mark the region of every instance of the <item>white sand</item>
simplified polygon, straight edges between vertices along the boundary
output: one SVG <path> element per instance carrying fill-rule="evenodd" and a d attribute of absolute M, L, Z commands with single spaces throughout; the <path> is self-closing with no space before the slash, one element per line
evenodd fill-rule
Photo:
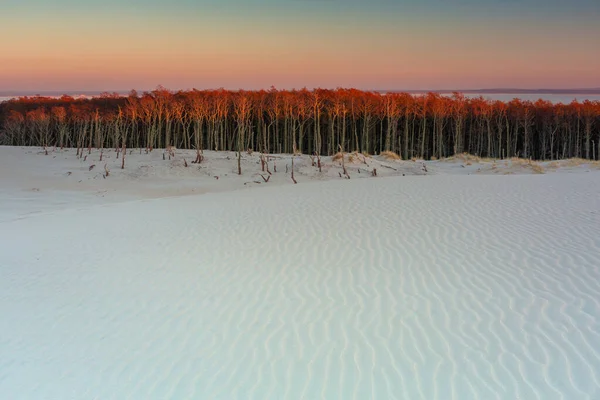
<path fill-rule="evenodd" d="M 338 168 L 327 159 L 322 177 L 315 172 L 306 156 L 296 163 L 298 186 L 291 183 L 283 162 L 268 184 L 249 183 L 260 169 L 256 156 L 246 158 L 247 174 L 234 177 L 235 162 L 218 153 L 209 153 L 201 170 L 162 161 L 161 152 L 133 157 L 123 172 L 112 158 L 110 177 L 102 178 L 103 163 L 92 170 L 71 151 L 38 156 L 39 149 L 0 148 L 0 316 L 0 399 L 177 399 L 600 399 L 600 172 L 589 165 L 552 168 L 545 164 L 548 173 L 539 175 L 520 165 L 498 163 L 428 162 L 426 177 L 419 162 L 385 162 L 398 171 L 378 166 L 381 175 L 401 175 L 375 178 L 352 169 L 350 179 L 339 179 Z"/>

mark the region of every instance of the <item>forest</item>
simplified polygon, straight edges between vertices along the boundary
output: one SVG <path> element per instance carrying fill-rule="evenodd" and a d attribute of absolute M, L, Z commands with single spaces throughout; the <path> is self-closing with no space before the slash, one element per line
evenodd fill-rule
<path fill-rule="evenodd" d="M 405 159 L 417 158 L 430 159 L 442 158 L 465 152 L 482 157 L 499 158 L 517 157 L 544 160 L 573 158 L 598 159 L 600 155 L 600 101 L 588 101 L 556 104 L 543 100 L 533 102 L 516 99 L 506 102 L 466 97 L 458 92 L 449 97 L 434 93 L 419 95 L 403 93 L 380 93 L 353 89 L 277 90 L 246 91 L 208 90 L 171 91 L 162 87 L 140 94 L 132 90 L 127 96 L 107 93 L 97 97 L 82 99 L 65 96 L 59 98 L 37 97 L 23 97 L 0 103 L 0 141 L 1 145 L 82 148 L 144 148 L 148 150 L 170 146 L 184 149 L 246 151 L 250 149 L 266 153 L 295 153 L 331 155 L 341 150 L 373 154 L 391 150 Z"/>

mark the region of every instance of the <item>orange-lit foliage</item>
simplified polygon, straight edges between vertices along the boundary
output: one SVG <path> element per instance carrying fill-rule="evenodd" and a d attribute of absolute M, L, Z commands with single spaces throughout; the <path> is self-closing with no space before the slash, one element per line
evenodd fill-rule
<path fill-rule="evenodd" d="M 340 149 L 376 154 L 385 151 L 398 152 L 404 159 L 417 158 L 445 157 L 464 152 L 495 158 L 524 157 L 539 159 L 550 159 L 576 157 L 595 159 L 600 158 L 600 101 L 590 101 L 555 104 L 541 100 L 534 102 L 515 99 L 509 102 L 490 101 L 481 97 L 469 99 L 458 92 L 449 97 L 434 93 L 416 96 L 404 93 L 389 93 L 365 92 L 354 89 L 278 90 L 274 89 L 257 91 L 196 90 L 173 92 L 161 87 L 139 95 L 134 90 L 127 96 L 106 93 L 93 99 L 26 97 L 0 103 L 0 139 L 3 144 L 18 145 L 75 147 L 79 149 L 131 147 L 151 149 L 171 145 L 180 148 L 197 149 L 199 161 L 203 149 L 244 151 L 249 148 L 266 153 L 299 151 L 310 154 L 333 154 Z"/>

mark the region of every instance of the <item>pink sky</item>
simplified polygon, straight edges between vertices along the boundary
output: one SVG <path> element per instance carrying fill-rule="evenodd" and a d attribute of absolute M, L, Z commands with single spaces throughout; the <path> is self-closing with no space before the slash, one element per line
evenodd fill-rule
<path fill-rule="evenodd" d="M 0 34 L 6 39 L 0 57 L 0 90 L 103 90 L 150 89 L 160 84 L 173 89 L 223 87 L 231 89 L 244 88 L 339 87 L 354 87 L 366 89 L 469 89 L 499 87 L 557 88 L 600 87 L 600 53 L 597 49 L 600 25 L 580 24 L 568 21 L 547 26 L 541 21 L 514 20 L 510 27 L 501 19 L 466 20 L 431 17 L 425 21 L 408 18 L 375 23 L 359 14 L 326 21 L 288 18 L 271 19 L 264 17 L 245 18 L 241 15 L 189 17 L 177 14 L 94 14 L 93 18 L 77 12 L 68 18 L 58 13 L 29 16 L 31 24 L 23 30 L 23 19 L 10 19 L 0 26 Z"/>

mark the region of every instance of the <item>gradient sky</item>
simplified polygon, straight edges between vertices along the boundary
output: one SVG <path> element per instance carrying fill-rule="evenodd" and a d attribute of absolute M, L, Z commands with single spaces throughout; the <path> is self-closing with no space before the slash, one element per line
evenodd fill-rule
<path fill-rule="evenodd" d="M 260 88 L 353 87 L 364 89 L 466 89 L 507 87 L 530 88 L 569 88 L 600 87 L 600 0 L 238 0 L 0 0 L 0 90 L 103 90 L 152 89 L 161 84 L 171 89 L 203 88 L 252 89 Z"/>

